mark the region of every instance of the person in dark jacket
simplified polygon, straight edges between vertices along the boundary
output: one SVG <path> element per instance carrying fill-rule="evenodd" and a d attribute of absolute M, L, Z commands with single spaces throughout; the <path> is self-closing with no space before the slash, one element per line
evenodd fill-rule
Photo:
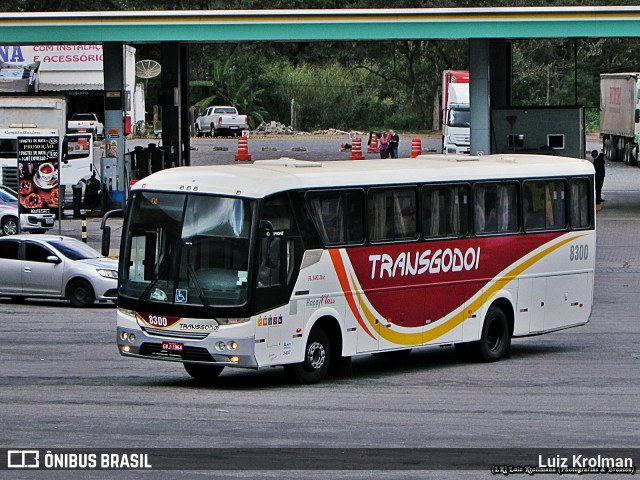
<path fill-rule="evenodd" d="M 604 201 L 602 198 L 601 193 L 604 181 L 605 175 L 605 162 L 603 153 L 598 153 L 598 151 L 594 149 L 591 153 L 592 158 L 595 171 L 595 182 L 596 200 L 596 204 L 599 205 Z"/>

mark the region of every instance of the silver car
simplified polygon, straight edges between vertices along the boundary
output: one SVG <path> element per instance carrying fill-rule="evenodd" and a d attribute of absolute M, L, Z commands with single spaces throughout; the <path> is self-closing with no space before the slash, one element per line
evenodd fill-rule
<path fill-rule="evenodd" d="M 90 307 L 96 300 L 116 302 L 117 290 L 118 265 L 117 260 L 101 256 L 97 251 L 80 241 L 70 237 L 51 235 L 32 236 L 23 234 L 0 238 L 0 296 L 8 296 L 17 301 L 27 297 L 64 298 L 68 299 L 74 307 Z"/>
<path fill-rule="evenodd" d="M 14 235 L 18 233 L 18 194 L 13 190 L 3 185 L 0 185 L 0 233 L 3 235 Z M 43 233 L 47 230 L 53 228 L 55 223 L 55 215 L 50 213 L 46 214 L 30 214 L 20 214 L 20 228 L 23 232 L 38 233 Z"/>

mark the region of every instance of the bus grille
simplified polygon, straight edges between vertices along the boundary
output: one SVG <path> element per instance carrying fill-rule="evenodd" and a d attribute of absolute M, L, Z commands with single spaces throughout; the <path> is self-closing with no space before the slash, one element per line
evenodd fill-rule
<path fill-rule="evenodd" d="M 182 352 L 172 352 L 171 354 L 162 351 L 162 345 L 159 343 L 142 343 L 140 350 L 140 355 L 145 356 L 181 357 L 185 361 L 193 361 L 214 362 L 213 358 L 205 348 L 185 346 Z"/>
<path fill-rule="evenodd" d="M 141 327 L 143 331 L 144 331 L 150 335 L 171 338 L 189 339 L 200 340 L 206 338 L 210 332 L 192 332 L 170 331 L 148 327 Z"/>

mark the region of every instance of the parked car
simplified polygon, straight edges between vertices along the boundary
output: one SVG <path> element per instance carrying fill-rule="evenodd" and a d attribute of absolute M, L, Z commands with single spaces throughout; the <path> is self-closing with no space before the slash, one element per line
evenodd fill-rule
<path fill-rule="evenodd" d="M 239 136 L 243 130 L 248 129 L 248 117 L 245 115 L 240 115 L 235 107 L 231 106 L 212 106 L 207 108 L 196 118 L 194 127 L 197 136 L 199 137 L 206 133 L 213 137 L 224 133 Z"/>
<path fill-rule="evenodd" d="M 14 235 L 19 233 L 18 226 L 18 205 L 19 201 L 17 192 L 6 186 L 0 184 L 0 230 L 3 235 Z M 55 226 L 55 214 L 29 214 L 20 214 L 20 230 L 31 233 L 44 233 Z"/>
<path fill-rule="evenodd" d="M 100 122 L 96 114 L 92 113 L 74 113 L 67 123 L 67 133 L 92 133 L 97 138 L 102 138 L 104 135 L 104 126 L 102 122 Z"/>
<path fill-rule="evenodd" d="M 31 236 L 27 234 L 0 238 L 0 269 L 2 276 L 0 283 L 0 296 L 7 296 L 17 301 L 30 297 L 53 298 L 67 298 L 74 307 L 90 307 L 95 300 L 115 302 L 117 296 L 117 260 L 102 256 L 95 250 L 79 240 L 69 237 L 53 235 Z"/>

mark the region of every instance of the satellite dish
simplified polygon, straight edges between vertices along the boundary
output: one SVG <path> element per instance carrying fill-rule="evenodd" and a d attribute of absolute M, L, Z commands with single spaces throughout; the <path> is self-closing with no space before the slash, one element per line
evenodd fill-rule
<path fill-rule="evenodd" d="M 161 72 L 161 65 L 157 61 L 151 60 L 141 60 L 135 63 L 135 70 L 136 76 L 140 78 L 147 79 L 152 78 L 158 76 Z"/>

